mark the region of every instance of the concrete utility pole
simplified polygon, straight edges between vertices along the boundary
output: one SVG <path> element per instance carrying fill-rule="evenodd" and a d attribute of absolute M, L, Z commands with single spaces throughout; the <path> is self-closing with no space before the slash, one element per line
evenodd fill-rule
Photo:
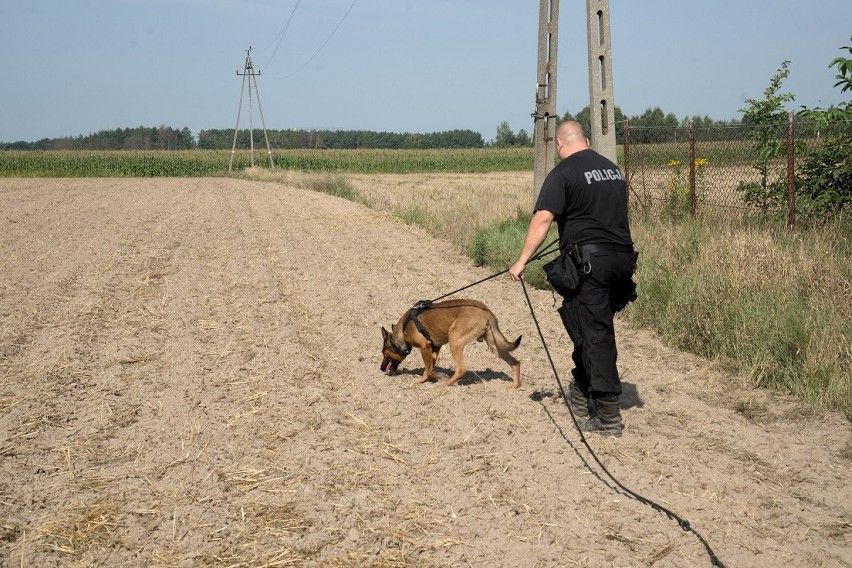
<path fill-rule="evenodd" d="M 231 172 L 233 163 L 239 128 L 240 117 L 242 106 L 243 96 L 248 78 L 249 136 L 251 159 L 251 166 L 254 167 L 253 121 L 252 104 L 252 81 L 254 84 L 254 88 L 257 95 L 257 101 L 264 133 L 264 137 L 269 157 L 270 167 L 274 169 L 274 165 L 265 124 L 257 83 L 256 76 L 261 74 L 259 69 L 256 74 L 250 57 L 251 46 L 248 48 L 244 66 L 244 70 L 241 74 L 238 69 L 236 74 L 243 77 L 235 130 L 232 147 L 232 153 L 230 158 L 228 171 Z"/>
<path fill-rule="evenodd" d="M 609 0 L 587 0 L 587 26 L 588 50 L 590 106 L 591 131 L 589 135 L 591 139 L 593 149 L 616 163 L 616 139 L 611 54 L 609 4 Z"/>
<path fill-rule="evenodd" d="M 534 203 L 543 181 L 554 165 L 555 143 L 555 130 L 558 117 L 556 110 L 557 76 L 557 51 L 559 0 L 540 0 L 537 77 L 534 119 L 534 176 L 531 202 Z"/>

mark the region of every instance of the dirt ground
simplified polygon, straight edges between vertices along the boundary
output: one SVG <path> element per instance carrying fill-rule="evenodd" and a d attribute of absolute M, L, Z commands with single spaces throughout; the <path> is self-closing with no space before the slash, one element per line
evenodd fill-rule
<path fill-rule="evenodd" d="M 702 537 L 726 567 L 852 567 L 852 428 L 844 416 L 808 412 L 791 400 L 752 389 L 703 360 L 666 348 L 651 334 L 617 322 L 626 430 L 622 439 L 590 437 L 584 446 L 563 403 L 520 285 L 501 275 L 460 294 L 487 302 L 510 339 L 521 333 L 522 387 L 512 391 L 507 366 L 479 343 L 468 348 L 470 371 L 457 387 L 415 383 L 423 364 L 413 353 L 394 377 L 379 373 L 380 325 L 389 326 L 418 299 L 432 299 L 491 274 L 439 240 L 352 202 L 280 184 L 215 178 L 118 180 L 0 179 L 0 566 L 270 566 L 683 567 L 712 565 Z M 531 290 L 531 303 L 564 384 L 569 373 L 570 347 L 549 292 Z M 619 488 L 607 471 L 624 487 L 688 520 L 695 533 Z M 447 372 L 452 360 L 444 353 L 438 367 Z"/>

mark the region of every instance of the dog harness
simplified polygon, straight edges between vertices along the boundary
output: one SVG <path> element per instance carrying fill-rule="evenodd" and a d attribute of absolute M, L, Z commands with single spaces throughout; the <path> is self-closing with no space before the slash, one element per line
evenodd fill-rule
<path fill-rule="evenodd" d="M 435 347 L 434 343 L 426 329 L 416 316 L 427 308 L 429 308 L 432 302 L 429 300 L 420 300 L 412 307 L 406 320 L 403 326 L 403 330 L 409 321 L 413 322 L 419 333 L 420 333 Z"/>

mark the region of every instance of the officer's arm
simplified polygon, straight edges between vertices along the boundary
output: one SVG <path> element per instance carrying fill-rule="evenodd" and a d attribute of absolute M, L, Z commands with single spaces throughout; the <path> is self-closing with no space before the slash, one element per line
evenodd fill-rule
<path fill-rule="evenodd" d="M 542 209 L 536 211 L 530 223 L 523 247 L 516 262 L 509 270 L 510 275 L 515 280 L 519 280 L 526 264 L 546 238 L 551 224 L 555 218 L 554 212 Z"/>

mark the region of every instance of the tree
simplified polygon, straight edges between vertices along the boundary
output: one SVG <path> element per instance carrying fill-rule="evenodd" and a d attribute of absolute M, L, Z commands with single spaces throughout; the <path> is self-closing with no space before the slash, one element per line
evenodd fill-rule
<path fill-rule="evenodd" d="M 676 127 L 680 124 L 676 116 L 672 113 L 665 114 L 660 107 L 655 107 L 646 109 L 643 114 L 636 117 L 631 118 L 631 126 L 653 128 Z"/>
<path fill-rule="evenodd" d="M 794 95 L 787 93 L 779 93 L 783 80 L 788 77 L 790 62 L 785 60 L 770 81 L 770 85 L 766 88 L 762 99 L 747 99 L 748 107 L 740 110 L 743 114 L 743 123 L 751 126 L 750 135 L 752 139 L 751 151 L 754 165 L 760 176 L 760 182 L 741 182 L 736 189 L 742 193 L 743 202 L 758 207 L 765 214 L 778 209 L 784 202 L 786 194 L 786 181 L 783 175 L 773 175 L 772 162 L 786 155 L 786 140 L 781 135 L 781 125 L 787 121 L 787 112 L 782 105 L 795 99 Z"/>
<path fill-rule="evenodd" d="M 591 122 L 590 107 L 586 106 L 575 116 L 568 112 L 563 115 L 561 121 L 570 120 L 574 120 L 580 123 L 586 133 L 591 133 Z M 621 144 L 623 140 L 624 119 L 625 117 L 620 107 L 616 106 L 614 110 L 614 114 L 616 138 L 616 143 Z"/>
<path fill-rule="evenodd" d="M 494 142 L 494 146 L 499 147 L 505 147 L 514 146 L 516 138 L 514 133 L 510 127 L 508 122 L 504 121 L 498 126 Z"/>
<path fill-rule="evenodd" d="M 819 130 L 827 133 L 825 140 L 821 146 L 808 153 L 797 175 L 797 200 L 799 209 L 808 214 L 824 216 L 839 212 L 845 208 L 852 206 L 852 158 L 849 150 L 852 146 L 852 100 L 848 100 L 835 107 L 808 109 L 804 107 L 799 115 L 814 122 Z M 835 87 L 841 87 L 841 93 L 852 92 L 852 59 L 838 56 L 829 64 L 829 68 L 836 67 L 838 72 Z M 852 46 L 841 47 L 852 55 Z"/>

